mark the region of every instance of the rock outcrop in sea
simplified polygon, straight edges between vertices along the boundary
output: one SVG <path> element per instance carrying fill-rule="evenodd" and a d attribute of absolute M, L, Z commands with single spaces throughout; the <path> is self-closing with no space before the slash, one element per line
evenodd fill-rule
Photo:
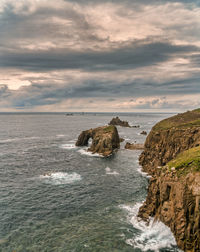
<path fill-rule="evenodd" d="M 175 237 L 178 245 L 182 250 L 189 252 L 195 252 L 200 251 L 200 109 L 198 109 L 171 117 L 160 122 L 153 127 L 145 142 L 145 148 L 140 157 L 140 162 L 144 171 L 149 173 L 152 177 L 149 184 L 147 199 L 139 211 L 138 216 L 148 221 L 149 216 L 152 216 L 169 226 Z"/>
<path fill-rule="evenodd" d="M 117 129 L 115 126 L 111 125 L 107 126 L 104 126 L 96 128 L 83 131 L 82 132 L 79 136 L 77 142 L 76 141 L 76 146 L 88 146 L 88 143 L 90 138 L 92 139 L 92 143 L 88 150 L 89 151 L 93 153 L 97 153 L 104 156 L 108 156 L 112 154 L 113 154 L 113 152 L 120 148 L 120 140 Z"/>
<path fill-rule="evenodd" d="M 126 149 L 133 150 L 140 150 L 144 149 L 144 145 L 143 144 L 131 143 L 128 142 L 126 143 L 124 148 Z"/>
<path fill-rule="evenodd" d="M 116 125 L 124 127 L 131 127 L 127 121 L 124 121 L 120 120 L 120 118 L 118 116 L 114 118 L 110 121 L 109 125 Z"/>

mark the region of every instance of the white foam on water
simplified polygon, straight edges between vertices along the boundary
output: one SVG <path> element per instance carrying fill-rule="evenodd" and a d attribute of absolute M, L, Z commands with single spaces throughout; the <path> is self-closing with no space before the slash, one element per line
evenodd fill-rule
<path fill-rule="evenodd" d="M 142 167 L 140 165 L 139 168 L 136 170 L 143 176 L 149 178 L 153 177 L 147 173 L 142 171 Z"/>
<path fill-rule="evenodd" d="M 92 157 L 101 157 L 101 158 L 104 156 L 97 153 L 93 153 L 89 151 L 86 150 L 89 148 L 83 148 L 77 151 L 82 155 L 84 155 Z"/>
<path fill-rule="evenodd" d="M 70 140 L 69 142 L 76 142 L 76 139 L 72 139 L 74 140 Z"/>
<path fill-rule="evenodd" d="M 0 139 L 0 143 L 6 143 L 18 141 L 25 140 L 39 139 L 39 137 L 25 137 L 21 138 L 12 138 L 4 139 Z"/>
<path fill-rule="evenodd" d="M 66 136 L 67 135 L 59 134 L 57 135 L 56 136 L 56 137 L 61 138 Z"/>
<path fill-rule="evenodd" d="M 148 225 L 144 221 L 137 217 L 138 211 L 142 203 L 138 203 L 132 206 L 128 205 L 120 205 L 120 208 L 126 211 L 127 213 L 127 218 L 128 222 L 132 224 L 134 228 L 138 229 L 138 234 L 135 235 L 135 237 L 126 240 L 126 243 L 135 248 L 139 248 L 143 251 L 147 251 L 152 250 L 150 251 L 159 252 L 161 248 L 162 249 L 166 248 L 171 249 L 175 246 L 176 246 L 176 242 L 174 237 L 170 229 L 161 222 L 157 221 L 154 221 L 154 218 L 150 218 L 150 221 Z M 176 250 L 180 252 L 182 251 L 180 250 Z"/>
<path fill-rule="evenodd" d="M 64 144 L 60 145 L 60 148 L 65 149 L 69 149 L 69 150 L 73 149 L 77 149 L 78 147 L 73 143 L 68 144 L 70 143 L 66 144 Z"/>
<path fill-rule="evenodd" d="M 113 171 L 108 167 L 106 167 L 105 170 L 107 175 L 119 175 L 119 173 L 115 171 Z"/>
<path fill-rule="evenodd" d="M 41 175 L 40 174 L 40 179 L 42 179 L 45 183 L 57 185 L 67 184 L 71 184 L 82 179 L 81 175 L 78 174 L 74 172 L 75 173 L 69 173 L 71 174 L 64 172 L 57 172 L 53 173 L 48 173 Z"/>

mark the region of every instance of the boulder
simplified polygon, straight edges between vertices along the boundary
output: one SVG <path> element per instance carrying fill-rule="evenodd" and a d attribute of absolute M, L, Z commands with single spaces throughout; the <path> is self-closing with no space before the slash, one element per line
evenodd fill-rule
<path fill-rule="evenodd" d="M 144 149 L 144 145 L 142 144 L 135 144 L 127 142 L 125 146 L 125 149 L 134 150 L 140 150 Z"/>

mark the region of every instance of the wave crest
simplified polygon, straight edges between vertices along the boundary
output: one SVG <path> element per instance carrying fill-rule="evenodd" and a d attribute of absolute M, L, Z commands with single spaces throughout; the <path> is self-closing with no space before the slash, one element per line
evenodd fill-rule
<path fill-rule="evenodd" d="M 75 183 L 73 182 L 80 181 L 82 179 L 81 175 L 80 175 L 76 173 L 75 172 L 70 174 L 65 172 L 56 172 L 54 173 L 47 173 L 43 175 L 40 176 L 40 179 L 43 179 L 45 183 L 57 185 L 68 184 Z"/>

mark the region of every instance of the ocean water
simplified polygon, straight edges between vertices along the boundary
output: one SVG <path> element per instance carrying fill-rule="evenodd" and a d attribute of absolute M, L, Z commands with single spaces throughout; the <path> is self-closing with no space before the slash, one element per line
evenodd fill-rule
<path fill-rule="evenodd" d="M 148 177 L 140 171 L 138 160 L 141 151 L 136 150 L 132 151 L 123 149 L 125 143 L 121 143 L 121 148 L 113 157 L 105 158 L 87 152 L 86 148 L 77 148 L 74 143 L 81 131 L 87 129 L 107 124 L 112 118 L 114 114 L 105 114 L 91 114 L 68 116 L 64 114 L 0 114 L 0 252 L 64 252 L 68 251 L 77 252 L 88 252 L 133 251 L 138 252 L 145 251 L 149 252 L 154 251 L 167 252 L 178 251 L 173 235 L 165 225 L 152 220 L 148 226 L 137 218 L 137 213 L 140 205 L 145 200 L 148 183 Z M 118 127 L 119 134 L 127 141 L 141 143 L 145 142 L 145 136 L 139 134 L 143 130 L 150 131 L 151 127 L 160 120 L 170 116 L 169 114 L 121 114 L 120 118 L 128 121 L 133 125 L 140 125 L 140 128 L 126 128 Z"/>

